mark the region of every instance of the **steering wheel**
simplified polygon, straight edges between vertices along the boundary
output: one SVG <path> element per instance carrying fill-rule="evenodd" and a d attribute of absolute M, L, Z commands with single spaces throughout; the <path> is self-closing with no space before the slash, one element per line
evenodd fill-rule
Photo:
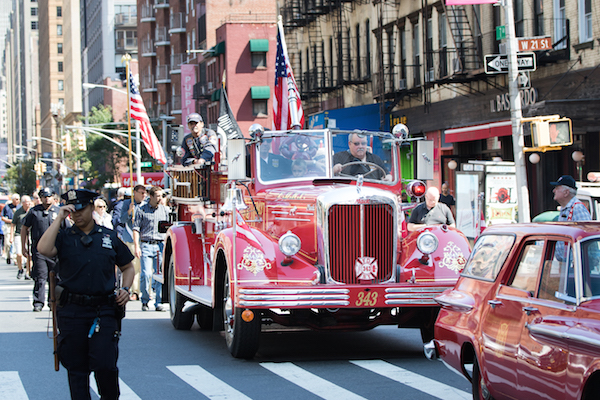
<path fill-rule="evenodd" d="M 310 160 L 316 155 L 318 148 L 314 142 L 309 137 L 300 135 L 284 138 L 279 149 L 281 154 L 288 159 L 299 159 Z"/>
<path fill-rule="evenodd" d="M 373 167 L 374 169 L 370 168 L 370 171 L 367 172 L 361 175 L 366 176 L 373 173 L 377 170 L 379 170 L 383 173 L 383 177 L 384 177 L 388 174 L 387 173 L 382 167 L 377 164 L 371 162 L 363 161 L 353 161 L 342 165 L 342 171 L 348 167 L 354 165 L 364 165 L 368 167 Z M 348 177 L 355 177 L 355 175 L 346 174 L 341 172 L 340 171 L 339 176 Z"/>

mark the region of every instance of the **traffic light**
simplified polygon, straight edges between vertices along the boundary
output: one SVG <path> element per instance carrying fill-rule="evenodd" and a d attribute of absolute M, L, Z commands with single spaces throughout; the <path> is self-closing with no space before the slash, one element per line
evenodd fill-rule
<path fill-rule="evenodd" d="M 558 118 L 544 119 L 544 117 L 539 117 L 541 118 L 531 120 L 530 130 L 533 147 L 555 147 L 568 146 L 573 143 L 572 134 L 572 124 L 570 118 Z"/>
<path fill-rule="evenodd" d="M 43 162 L 39 162 L 34 165 L 34 169 L 37 175 L 42 176 L 46 171 L 46 169 L 47 165 Z"/>
<path fill-rule="evenodd" d="M 78 136 L 78 149 L 82 151 L 86 151 L 87 149 L 86 141 L 86 137 L 84 133 L 80 133 Z"/>
<path fill-rule="evenodd" d="M 69 133 L 66 133 L 66 134 L 62 136 L 62 142 L 63 148 L 65 152 L 69 152 L 72 150 L 71 145 L 71 138 Z"/>

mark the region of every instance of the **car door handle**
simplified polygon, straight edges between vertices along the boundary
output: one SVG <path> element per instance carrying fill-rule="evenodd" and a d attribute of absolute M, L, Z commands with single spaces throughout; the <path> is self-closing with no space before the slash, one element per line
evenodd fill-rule
<path fill-rule="evenodd" d="M 537 308 L 529 306 L 526 306 L 521 309 L 529 316 L 530 314 L 540 311 Z"/>
<path fill-rule="evenodd" d="M 503 303 L 499 300 L 489 300 L 488 303 L 492 308 L 493 309 L 497 306 L 503 305 L 501 304 Z"/>

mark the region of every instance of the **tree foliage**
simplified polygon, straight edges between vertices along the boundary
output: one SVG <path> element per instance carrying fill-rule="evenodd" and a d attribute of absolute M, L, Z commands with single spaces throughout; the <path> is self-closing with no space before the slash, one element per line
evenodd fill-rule
<path fill-rule="evenodd" d="M 15 166 L 8 169 L 6 179 L 9 184 L 11 192 L 22 194 L 32 194 L 36 188 L 36 175 L 34 169 L 34 160 L 20 160 Z"/>

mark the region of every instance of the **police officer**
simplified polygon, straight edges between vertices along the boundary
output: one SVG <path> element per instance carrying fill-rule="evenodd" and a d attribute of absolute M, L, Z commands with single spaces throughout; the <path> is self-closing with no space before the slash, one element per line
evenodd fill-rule
<path fill-rule="evenodd" d="M 24 257 L 28 257 L 31 253 L 33 264 L 31 276 L 34 281 L 33 296 L 33 311 L 37 312 L 41 311 L 45 303 L 46 295 L 46 283 L 49 271 L 55 268 L 56 260 L 54 257 L 46 257 L 40 254 L 36 248 L 38 242 L 44 233 L 56 218 L 60 208 L 54 202 L 54 196 L 55 192 L 49 188 L 43 188 L 38 193 L 42 203 L 30 209 L 27 215 L 25 216 L 21 230 L 21 237 L 25 239 L 30 232 L 31 234 L 31 252 L 27 248 L 27 240 L 22 240 L 22 253 Z"/>
<path fill-rule="evenodd" d="M 58 256 L 59 263 L 58 272 L 59 282 L 56 287 L 59 336 L 57 353 L 62 364 L 67 369 L 70 389 L 72 399 L 90 399 L 89 380 L 90 372 L 94 372 L 101 399 L 119 399 L 119 390 L 117 360 L 120 331 L 120 321 L 124 314 L 124 308 L 129 298 L 129 288 L 133 280 L 134 272 L 131 262 L 134 257 L 124 243 L 119 239 L 114 231 L 97 225 L 92 217 L 94 200 L 98 195 L 90 190 L 70 190 L 61 196 L 67 204 L 61 207 L 57 217 L 38 242 L 38 251 L 48 257 Z M 122 272 L 122 287 L 116 288 L 115 264 Z M 61 224 L 70 213 L 74 226 L 61 230 Z"/>
<path fill-rule="evenodd" d="M 213 130 L 205 128 L 202 117 L 197 113 L 191 113 L 186 120 L 191 133 L 187 135 L 183 138 L 182 146 L 185 152 L 182 158 L 182 165 L 186 166 L 194 164 L 201 166 L 211 162 L 217 150 L 217 135 Z"/>

